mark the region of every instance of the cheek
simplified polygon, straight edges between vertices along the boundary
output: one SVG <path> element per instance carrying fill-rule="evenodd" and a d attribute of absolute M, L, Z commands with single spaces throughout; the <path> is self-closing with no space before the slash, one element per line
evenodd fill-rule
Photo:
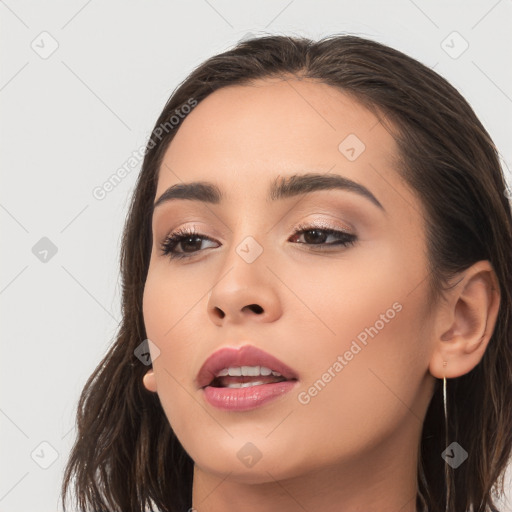
<path fill-rule="evenodd" d="M 355 414 L 363 423 L 374 415 L 368 411 L 381 411 L 381 415 L 395 415 L 403 406 L 398 396 L 412 404 L 428 365 L 428 324 L 425 315 L 426 284 L 422 280 L 424 266 L 421 258 L 413 259 L 403 250 L 381 248 L 375 257 L 370 251 L 360 254 L 359 258 L 310 268 L 306 279 L 295 281 L 294 292 L 300 297 L 307 297 L 308 310 L 303 312 L 296 342 L 300 349 L 294 359 L 298 368 L 307 368 L 301 403 L 308 402 L 306 416 L 325 413 L 333 403 L 342 406 L 343 412 L 333 414 L 344 427 L 350 428 Z M 301 275 L 291 268 L 288 280 L 294 273 Z M 306 324 L 302 318 L 311 318 Z M 347 418 L 346 411 L 351 411 Z"/>
<path fill-rule="evenodd" d="M 194 411 L 190 411 L 190 395 L 185 391 L 191 384 L 184 378 L 187 365 L 183 363 L 189 359 L 189 353 L 193 338 L 182 329 L 191 321 L 188 317 L 194 315 L 193 303 L 197 303 L 198 291 L 194 291 L 194 281 L 187 287 L 169 278 L 168 271 L 150 267 L 145 285 L 142 305 L 144 321 L 147 337 L 160 349 L 160 355 L 152 362 L 156 381 L 157 392 L 168 420 L 173 427 L 180 417 L 180 411 L 187 409 L 187 421 L 192 420 Z M 172 339 L 180 339 L 180 343 L 172 343 Z"/>
<path fill-rule="evenodd" d="M 204 307 L 208 288 L 206 284 L 201 284 L 196 280 L 187 278 L 184 283 L 184 276 L 174 273 L 172 277 L 168 269 L 160 269 L 156 266 L 149 270 L 144 290 L 142 307 L 145 327 L 147 336 L 160 350 L 160 355 L 154 362 L 153 366 L 160 395 L 162 390 L 173 392 L 171 388 L 184 382 L 184 375 L 192 370 L 191 353 L 199 341 L 200 334 L 196 326 L 205 324 L 204 314 L 199 321 L 200 311 Z M 180 340 L 174 344 L 173 340 Z"/>
<path fill-rule="evenodd" d="M 159 349 L 163 350 L 176 335 L 175 333 L 183 328 L 184 324 L 190 323 L 190 318 L 197 314 L 201 306 L 200 302 L 202 297 L 205 301 L 209 285 L 203 280 L 194 278 L 189 272 L 171 271 L 166 263 L 159 261 L 150 267 L 144 288 L 143 301 L 143 316 L 148 337 L 156 342 L 160 341 Z"/>
<path fill-rule="evenodd" d="M 175 391 L 174 386 L 183 386 L 190 390 L 192 381 L 203 360 L 205 353 L 215 348 L 212 344 L 211 334 L 213 325 L 208 318 L 207 311 L 208 298 L 211 287 L 211 274 L 204 271 L 201 276 L 190 266 L 185 269 L 171 269 L 166 262 L 157 261 L 149 270 L 144 289 L 142 305 L 144 322 L 147 336 L 160 349 L 160 355 L 153 364 L 160 397 L 164 394 L 171 396 Z"/>
<path fill-rule="evenodd" d="M 289 284 L 295 295 L 302 303 L 298 305 L 302 308 L 300 319 L 301 324 L 305 321 L 316 327 L 317 335 L 326 342 L 331 341 L 340 349 L 348 341 L 380 319 L 380 315 L 391 309 L 389 316 L 393 317 L 395 312 L 392 307 L 395 302 L 403 302 L 408 291 L 409 276 L 415 270 L 394 248 L 383 245 L 372 250 L 370 243 L 366 243 L 363 249 L 351 253 L 349 248 L 344 258 L 318 258 L 318 264 L 308 264 L 306 272 L 304 263 L 286 267 L 281 274 L 283 281 Z M 289 305 L 298 301 L 290 296 Z"/>
<path fill-rule="evenodd" d="M 296 423 L 301 424 L 301 435 L 315 441 L 317 451 L 328 450 L 334 453 L 356 456 L 366 450 L 370 450 L 400 430 L 401 426 L 407 425 L 414 430 L 421 424 L 423 398 L 422 384 L 428 365 L 427 350 L 419 332 L 421 314 L 412 300 L 408 300 L 388 323 L 381 324 L 372 319 L 361 329 L 356 325 L 352 325 L 352 332 L 358 331 L 358 335 L 344 338 L 322 354 L 322 362 L 311 354 L 309 360 L 315 362 L 300 397 L 300 405 L 294 414 Z"/>

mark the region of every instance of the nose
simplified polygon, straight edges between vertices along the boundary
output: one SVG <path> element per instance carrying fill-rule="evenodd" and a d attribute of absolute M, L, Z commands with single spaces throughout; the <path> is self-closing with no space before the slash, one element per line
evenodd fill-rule
<path fill-rule="evenodd" d="M 274 273 L 267 268 L 264 256 L 265 251 L 254 261 L 248 263 L 233 249 L 225 262 L 218 278 L 210 292 L 207 306 L 209 318 L 214 324 L 221 326 L 228 323 L 237 324 L 248 322 L 268 323 L 276 321 L 282 314 L 282 306 L 277 287 L 279 282 Z"/>

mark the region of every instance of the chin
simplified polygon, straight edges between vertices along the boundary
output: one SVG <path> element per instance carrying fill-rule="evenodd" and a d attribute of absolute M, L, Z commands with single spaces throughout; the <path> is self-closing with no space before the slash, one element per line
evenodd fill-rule
<path fill-rule="evenodd" d="M 280 469 L 276 469 L 275 465 L 270 460 L 265 463 L 261 460 L 251 468 L 245 467 L 237 460 L 230 459 L 220 463 L 218 461 L 212 461 L 212 464 L 204 463 L 194 463 L 203 472 L 216 475 L 218 478 L 223 479 L 228 475 L 227 479 L 232 482 L 236 482 L 242 484 L 259 484 L 270 483 L 295 476 L 293 471 L 286 471 L 283 473 Z"/>
<path fill-rule="evenodd" d="M 229 473 L 229 480 L 247 484 L 259 484 L 296 477 L 303 473 L 307 464 L 303 457 L 297 458 L 297 446 L 289 446 L 285 449 L 283 445 L 276 446 L 269 442 L 264 446 L 263 439 L 259 444 L 259 450 L 249 442 L 241 442 L 231 439 L 227 445 L 216 445 L 216 450 L 211 450 L 211 446 L 204 446 L 202 450 L 196 451 L 200 456 L 192 457 L 196 466 L 205 472 L 216 475 L 220 478 L 225 478 Z"/>

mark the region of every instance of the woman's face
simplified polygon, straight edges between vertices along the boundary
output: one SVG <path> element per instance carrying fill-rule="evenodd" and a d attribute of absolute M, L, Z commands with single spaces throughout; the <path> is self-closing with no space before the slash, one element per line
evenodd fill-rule
<path fill-rule="evenodd" d="M 156 200 L 171 187 L 200 181 L 216 188 L 222 197 L 185 198 L 183 194 L 156 206 L 152 220 L 153 246 L 143 302 L 143 311 L 147 335 L 161 353 L 154 351 L 153 372 L 145 381 L 146 388 L 157 392 L 171 427 L 199 470 L 253 483 L 288 478 L 325 467 L 351 467 L 351 478 L 371 468 L 406 464 L 415 478 L 417 445 L 434 380 L 427 370 L 432 348 L 428 309 L 428 279 L 423 211 L 418 199 L 399 178 L 396 165 L 397 147 L 392 137 L 374 115 L 339 90 L 319 82 L 275 79 L 219 89 L 196 106 L 184 121 L 166 152 L 159 173 Z M 273 356 L 290 368 L 295 379 L 279 384 L 279 376 L 227 377 L 215 379 L 210 372 L 196 380 L 205 360 L 221 348 L 238 349 L 249 344 Z M 202 238 L 186 237 L 164 255 L 160 245 L 177 230 L 195 230 Z M 242 367 L 248 360 L 219 360 L 211 371 Z M 244 366 L 273 366 L 257 356 Z M 284 185 L 284 191 L 269 198 L 270 191 Z M 301 178 L 313 173 L 321 176 L 302 183 Z"/>

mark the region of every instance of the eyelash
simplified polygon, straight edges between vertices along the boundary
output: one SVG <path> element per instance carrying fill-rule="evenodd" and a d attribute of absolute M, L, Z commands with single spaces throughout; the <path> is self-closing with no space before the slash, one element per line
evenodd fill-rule
<path fill-rule="evenodd" d="M 161 254 L 167 256 L 171 259 L 176 259 L 189 258 L 201 251 L 200 250 L 189 253 L 185 253 L 173 252 L 177 245 L 188 238 L 199 238 L 213 242 L 216 242 L 213 239 L 196 231 L 195 228 L 181 228 L 167 236 L 160 245 Z M 292 236 L 292 238 L 310 231 L 319 231 L 327 235 L 335 235 L 341 239 L 337 242 L 333 243 L 309 244 L 302 242 L 300 243 L 304 245 L 310 245 L 320 248 L 315 250 L 329 250 L 328 247 L 339 245 L 346 247 L 354 245 L 357 240 L 357 236 L 353 234 L 342 231 L 320 226 L 308 225 L 299 225 Z"/>

